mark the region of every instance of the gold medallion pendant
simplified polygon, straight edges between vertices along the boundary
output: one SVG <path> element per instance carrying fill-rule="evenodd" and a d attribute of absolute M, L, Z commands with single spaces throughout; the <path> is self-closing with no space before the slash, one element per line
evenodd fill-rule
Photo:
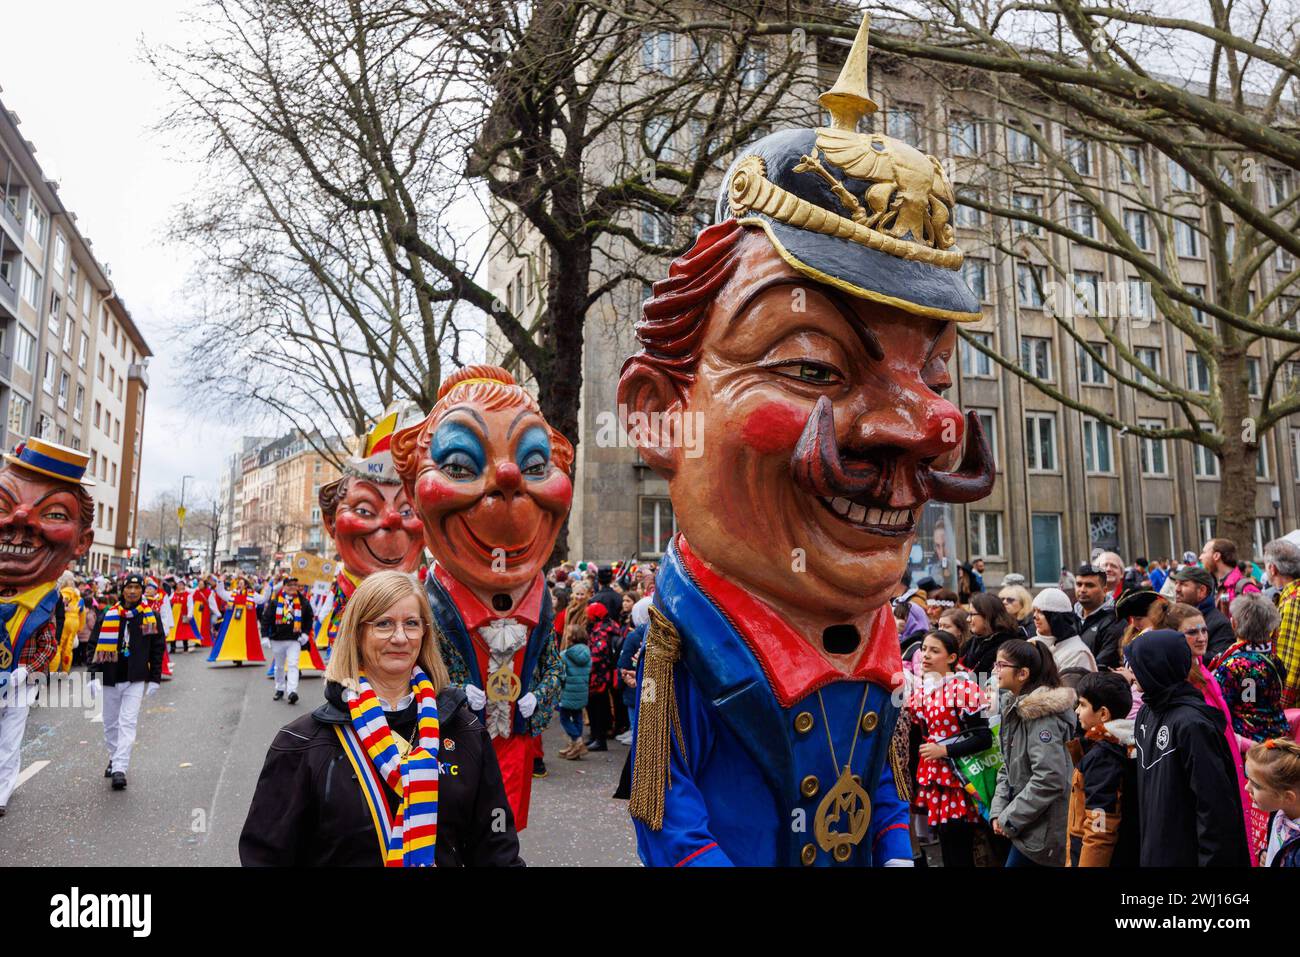
<path fill-rule="evenodd" d="M 852 774 L 847 764 L 842 773 L 826 794 L 817 808 L 814 825 L 815 838 L 822 850 L 830 852 L 836 861 L 842 863 L 848 860 L 854 847 L 865 837 L 870 822 L 871 802 L 869 796 Z"/>
<path fill-rule="evenodd" d="M 509 666 L 505 666 L 490 675 L 487 681 L 485 691 L 487 699 L 494 702 L 513 702 L 519 698 L 522 686 L 521 681 Z"/>
<path fill-rule="evenodd" d="M 7 645 L 0 643 L 0 669 L 8 669 L 13 661 L 13 654 Z"/>

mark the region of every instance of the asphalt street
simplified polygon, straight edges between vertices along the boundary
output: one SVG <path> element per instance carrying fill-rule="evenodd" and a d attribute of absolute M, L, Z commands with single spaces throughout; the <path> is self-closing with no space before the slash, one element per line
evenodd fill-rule
<path fill-rule="evenodd" d="M 208 665 L 205 651 L 172 656 L 174 678 L 144 702 L 125 792 L 113 792 L 103 774 L 107 762 L 102 721 L 64 683 L 61 706 L 32 708 L 23 745 L 21 782 L 9 801 L 7 817 L 0 818 L 0 864 L 8 866 L 236 866 L 238 839 L 267 748 L 279 727 L 320 703 L 323 684 L 319 677 L 303 677 L 297 706 L 272 701 L 273 686 L 262 666 Z M 609 752 L 570 762 L 554 756 L 567 742 L 556 719 L 545 736 L 549 776 L 534 780 L 529 826 L 520 836 L 522 858 L 531 866 L 637 866 L 635 842 L 625 802 L 612 799 L 628 749 L 611 740 Z"/>

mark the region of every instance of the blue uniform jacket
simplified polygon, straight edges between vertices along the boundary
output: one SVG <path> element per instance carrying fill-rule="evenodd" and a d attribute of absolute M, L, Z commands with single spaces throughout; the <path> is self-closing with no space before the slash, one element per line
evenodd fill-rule
<path fill-rule="evenodd" d="M 851 769 L 872 799 L 868 832 L 844 865 L 877 866 L 891 859 L 911 860 L 907 805 L 898 796 L 886 753 L 898 714 L 888 687 L 858 680 L 835 681 L 820 690 L 828 720 L 824 722 L 816 691 L 787 708 L 781 707 L 754 654 L 717 605 L 692 581 L 673 541 L 656 578 L 654 603 L 680 634 L 682 651 L 673 676 L 687 758 L 673 742 L 663 827 L 658 832 L 635 820 L 639 856 L 647 866 L 798 866 L 801 862 L 825 866 L 839 863 L 817 845 L 813 826 L 819 804 L 853 753 Z M 860 731 L 854 748 L 854 731 L 870 711 L 879 718 L 872 732 Z M 827 738 L 828 722 L 840 768 L 833 764 Z"/>

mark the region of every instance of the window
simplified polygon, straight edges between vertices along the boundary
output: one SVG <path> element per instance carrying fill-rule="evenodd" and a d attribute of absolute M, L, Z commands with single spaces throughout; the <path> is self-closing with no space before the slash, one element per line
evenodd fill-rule
<path fill-rule="evenodd" d="M 1175 554 L 1173 542 L 1173 517 L 1164 515 L 1147 515 L 1146 520 L 1147 554 L 1153 558 L 1158 557 L 1169 557 Z"/>
<path fill-rule="evenodd" d="M 102 407 L 100 401 L 96 400 L 94 406 L 94 414 L 93 423 L 96 429 L 101 428 Z"/>
<path fill-rule="evenodd" d="M 647 71 L 660 73 L 666 76 L 673 76 L 673 35 L 666 31 L 656 31 L 643 34 L 642 43 L 642 65 Z"/>
<path fill-rule="evenodd" d="M 993 359 L 966 339 L 962 339 L 960 344 L 961 356 L 961 369 L 963 376 L 977 378 L 994 378 Z M 993 347 L 993 338 L 991 333 L 985 332 L 973 332 L 969 337 L 978 344 L 991 351 Z"/>
<path fill-rule="evenodd" d="M 1002 553 L 1002 514 L 997 512 L 971 511 L 969 515 L 969 531 L 968 552 L 971 558 L 1001 557 Z"/>
<path fill-rule="evenodd" d="M 1257 517 L 1254 524 L 1254 557 L 1262 556 L 1264 546 L 1277 538 L 1277 519 L 1271 515 L 1264 517 Z"/>
<path fill-rule="evenodd" d="M 61 296 L 57 292 L 51 291 L 50 296 L 49 308 L 47 318 L 47 325 L 50 332 L 57 336 L 61 333 L 61 321 L 63 306 L 63 301 Z"/>
<path fill-rule="evenodd" d="M 1056 435 L 1056 418 L 1054 413 L 1030 413 L 1025 416 L 1025 438 L 1028 466 L 1030 471 L 1057 471 Z"/>
<path fill-rule="evenodd" d="M 1147 217 L 1145 212 L 1139 210 L 1127 209 L 1123 213 L 1123 221 L 1125 230 L 1138 248 L 1145 251 L 1150 251 Z"/>
<path fill-rule="evenodd" d="M 1038 145 L 1028 133 L 1014 125 L 1008 125 L 1007 132 L 1008 152 L 1012 161 L 1020 163 L 1036 163 L 1038 159 Z M 1041 128 L 1035 123 L 1035 130 L 1041 135 Z"/>
<path fill-rule="evenodd" d="M 670 499 L 666 497 L 642 497 L 639 502 L 640 534 L 639 542 L 640 556 L 644 558 L 661 556 L 666 550 L 668 544 L 676 530 L 675 518 Z"/>
<path fill-rule="evenodd" d="M 85 369 L 87 364 L 89 343 L 89 337 L 87 333 L 82 333 L 80 342 L 80 346 L 78 354 L 78 364 L 80 368 Z"/>
<path fill-rule="evenodd" d="M 1067 135 L 1064 140 L 1066 155 L 1071 166 L 1082 176 L 1092 176 L 1092 164 L 1090 143 L 1085 139 L 1078 136 Z"/>
<path fill-rule="evenodd" d="M 1293 428 L 1291 431 L 1291 445 L 1293 461 L 1293 469 L 1296 474 L 1300 476 L 1300 428 Z"/>
<path fill-rule="evenodd" d="M 1041 198 L 1036 194 L 1014 193 L 1012 199 L 1013 208 L 1019 213 L 1031 217 L 1042 217 Z M 1012 220 L 1012 227 L 1013 235 L 1019 235 L 1042 236 L 1042 229 L 1040 225 L 1017 218 Z"/>
<path fill-rule="evenodd" d="M 82 288 L 82 313 L 89 320 L 91 313 L 93 290 L 88 277 Z"/>
<path fill-rule="evenodd" d="M 1168 162 L 1168 170 L 1171 187 L 1176 190 L 1192 192 L 1196 184 L 1190 173 L 1172 158 Z"/>
<path fill-rule="evenodd" d="M 1269 448 L 1267 440 L 1260 440 L 1258 452 L 1256 459 L 1256 476 L 1260 479 L 1268 479 L 1270 475 Z"/>
<path fill-rule="evenodd" d="M 43 389 L 46 394 L 50 395 L 54 395 L 54 389 L 56 370 L 56 360 L 53 353 L 46 351 L 45 356 L 42 384 Z"/>
<path fill-rule="evenodd" d="M 1051 356 L 1051 339 L 1036 337 L 1021 337 L 1021 368 L 1035 378 L 1046 383 L 1054 380 Z"/>
<path fill-rule="evenodd" d="M 1120 168 L 1121 183 L 1141 183 L 1145 181 L 1146 175 L 1146 160 L 1144 147 L 1134 145 L 1123 147 Z"/>
<path fill-rule="evenodd" d="M 1194 444 L 1193 452 L 1194 476 L 1204 478 L 1217 478 L 1219 474 L 1218 459 L 1214 452 L 1202 445 Z M 1201 429 L 1208 432 L 1212 430 L 1212 426 L 1208 423 L 1201 423 Z M 1207 537 L 1214 537 L 1212 533 Z"/>
<path fill-rule="evenodd" d="M 1044 304 L 1044 288 L 1045 282 L 1044 267 L 1019 262 L 1016 267 L 1018 299 L 1020 305 L 1029 308 L 1042 309 Z"/>
<path fill-rule="evenodd" d="M 1260 367 L 1260 359 L 1253 357 L 1246 357 L 1246 364 L 1248 387 L 1248 393 L 1250 397 L 1259 398 L 1262 396 L 1261 388 Z"/>
<path fill-rule="evenodd" d="M 1088 353 L 1081 344 L 1076 343 L 1079 367 L 1079 376 L 1081 384 L 1085 385 L 1102 386 L 1109 385 L 1109 377 L 1104 363 L 1109 361 L 1109 344 L 1102 342 L 1090 342 L 1089 346 L 1101 357 L 1101 362 Z"/>
<path fill-rule="evenodd" d="M 1188 258 L 1200 258 L 1200 236 L 1196 224 L 1191 220 L 1180 218 L 1174 218 L 1175 244 L 1178 256 Z"/>
<path fill-rule="evenodd" d="M 70 375 L 66 372 L 61 372 L 60 375 L 57 401 L 59 410 L 66 410 L 67 406 L 70 388 Z"/>
<path fill-rule="evenodd" d="M 53 421 L 49 416 L 42 414 L 39 419 L 39 425 L 37 434 L 40 438 L 53 439 Z"/>
<path fill-rule="evenodd" d="M 60 276 L 64 275 L 67 263 L 68 246 L 65 238 L 62 233 L 56 230 L 53 252 L 53 265 L 54 269 Z"/>
<path fill-rule="evenodd" d="M 98 356 L 98 362 L 97 377 L 101 382 L 105 381 L 105 360 L 104 356 L 101 352 Z"/>
<path fill-rule="evenodd" d="M 1193 390 L 1205 394 L 1210 393 L 1210 382 L 1208 366 L 1203 356 L 1196 352 L 1187 352 L 1186 357 L 1186 365 L 1187 387 Z"/>
<path fill-rule="evenodd" d="M 117 485 L 117 465 L 115 462 L 111 464 L 111 476 L 110 483 L 113 487 Z"/>
<path fill-rule="evenodd" d="M 21 277 L 20 283 L 22 298 L 32 309 L 39 309 L 40 297 L 41 278 L 30 261 L 24 259 L 24 266 Z"/>
<path fill-rule="evenodd" d="M 84 386 L 78 385 L 76 393 L 76 398 L 73 410 L 73 416 L 76 421 L 81 421 L 83 416 L 83 411 L 85 395 L 85 390 Z"/>
<path fill-rule="evenodd" d="M 1271 206 L 1278 206 L 1290 199 L 1292 191 L 1290 171 L 1271 167 L 1268 174 L 1268 198 Z"/>
<path fill-rule="evenodd" d="M 767 51 L 764 47 L 746 46 L 742 54 L 739 65 L 740 76 L 742 88 L 749 90 L 759 89 L 766 81 L 768 75 L 766 67 L 767 61 Z"/>
<path fill-rule="evenodd" d="M 983 151 L 983 128 L 981 123 L 973 117 L 967 114 L 953 113 L 949 122 L 949 154 L 954 156 L 973 157 L 981 155 Z"/>
<path fill-rule="evenodd" d="M 20 438 L 25 439 L 28 434 L 30 410 L 31 406 L 29 400 L 12 391 L 9 398 L 9 405 L 7 427 L 10 437 L 11 444 Z"/>
<path fill-rule="evenodd" d="M 670 232 L 667 221 L 663 215 L 656 211 L 643 210 L 641 216 L 641 238 L 643 242 L 656 245 L 666 245 L 669 241 Z"/>
<path fill-rule="evenodd" d="M 984 225 L 984 211 L 963 202 L 963 197 L 979 202 L 985 202 L 985 197 L 983 191 L 971 190 L 963 190 L 957 194 L 958 203 L 955 209 L 955 222 L 957 226 L 967 228 L 974 228 Z"/>
<path fill-rule="evenodd" d="M 1111 430 L 1107 425 L 1091 418 L 1083 418 L 1083 435 L 1085 471 L 1090 474 L 1114 474 L 1111 446 Z"/>
<path fill-rule="evenodd" d="M 1168 476 L 1165 439 L 1141 438 L 1140 443 L 1140 451 L 1141 471 L 1144 476 Z M 1165 429 L 1165 421 L 1157 419 L 1139 419 L 1138 425 L 1143 428 L 1160 429 Z"/>
<path fill-rule="evenodd" d="M 1199 325 L 1207 328 L 1210 324 L 1210 318 L 1199 306 L 1189 306 L 1194 321 Z M 1185 284 L 1185 288 L 1188 293 L 1204 302 L 1206 290 L 1204 285 L 1196 284 Z"/>
<path fill-rule="evenodd" d="M 1081 201 L 1071 201 L 1069 205 L 1070 217 L 1070 229 L 1090 239 L 1096 239 L 1096 219 L 1094 210 L 1089 203 Z"/>
<path fill-rule="evenodd" d="M 33 373 L 35 369 L 36 339 L 26 328 L 20 325 L 17 332 L 15 358 L 17 365 L 29 373 Z"/>
<path fill-rule="evenodd" d="M 29 191 L 28 201 L 27 228 L 28 234 L 34 239 L 39 246 L 44 247 L 48 233 L 48 218 L 35 199 Z"/>
<path fill-rule="evenodd" d="M 75 334 L 75 326 L 70 316 L 64 325 L 63 346 L 64 352 L 71 356 Z"/>
<path fill-rule="evenodd" d="M 1089 529 L 1089 540 L 1091 548 L 1101 548 L 1111 551 L 1120 551 L 1119 533 L 1120 516 L 1115 513 L 1090 513 L 1088 517 Z"/>
<path fill-rule="evenodd" d="M 1103 315 L 1100 299 L 1101 277 L 1099 273 L 1081 271 L 1073 274 L 1074 306 L 1074 314 L 1095 317 Z"/>
<path fill-rule="evenodd" d="M 72 262 L 69 267 L 68 277 L 67 294 L 68 308 L 70 312 L 75 308 L 77 301 L 77 285 L 79 272 L 76 263 Z"/>
<path fill-rule="evenodd" d="M 998 439 L 997 416 L 996 410 L 990 409 L 975 409 L 988 444 L 995 466 L 999 458 L 998 451 Z"/>
<path fill-rule="evenodd" d="M 1056 586 L 1062 564 L 1061 535 L 1061 517 L 1059 513 L 1031 513 L 1031 542 L 1033 573 L 1033 585 L 1038 586 Z"/>
<path fill-rule="evenodd" d="M 988 302 L 987 276 L 988 264 L 987 260 L 971 257 L 967 257 L 963 260 L 961 269 L 963 278 L 972 291 L 980 302 Z"/>
<path fill-rule="evenodd" d="M 1152 374 L 1157 376 L 1162 375 L 1161 364 L 1161 349 L 1157 347 L 1139 347 L 1134 350 L 1136 357 L 1141 364 L 1150 370 Z M 1138 368 L 1137 373 L 1137 381 L 1143 385 L 1154 385 L 1154 381 L 1150 379 Z"/>
<path fill-rule="evenodd" d="M 1155 308 L 1150 283 L 1131 277 L 1127 282 L 1126 306 L 1128 317 L 1132 319 L 1149 320 L 1155 318 Z"/>
<path fill-rule="evenodd" d="M 923 108 L 913 104 L 901 103 L 888 110 L 886 117 L 886 129 L 888 134 L 919 149 L 923 146 L 921 123 Z"/>

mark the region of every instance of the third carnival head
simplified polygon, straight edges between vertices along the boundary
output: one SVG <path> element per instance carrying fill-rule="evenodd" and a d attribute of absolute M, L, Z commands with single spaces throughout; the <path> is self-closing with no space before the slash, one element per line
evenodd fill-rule
<path fill-rule="evenodd" d="M 544 420 L 537 402 L 505 369 L 487 365 L 473 365 L 457 371 L 441 386 L 435 406 L 423 422 L 398 432 L 393 441 L 393 461 L 424 525 L 425 543 L 438 562 L 455 578 L 481 594 L 516 590 L 528 584 L 540 571 L 551 553 L 571 506 L 573 491 L 570 475 L 574 455 L 571 443 Z"/>
<path fill-rule="evenodd" d="M 668 278 L 655 283 L 635 332 L 642 350 L 625 361 L 618 389 L 619 404 L 646 415 L 696 415 L 702 423 L 705 455 L 691 458 L 679 448 L 641 443 L 641 457 L 669 482 L 677 524 L 695 553 L 754 594 L 787 609 L 809 609 L 836 619 L 857 616 L 884 603 L 903 571 L 920 510 L 927 501 L 964 502 L 984 497 L 993 484 L 993 462 L 976 417 L 964 417 L 944 395 L 953 383 L 947 366 L 957 346 L 956 323 L 980 319 L 979 303 L 962 279 L 951 219 L 955 198 L 938 160 L 888 136 L 855 132 L 859 118 L 876 109 L 866 92 L 866 21 L 837 84 L 820 97 L 833 121 L 824 129 L 778 131 L 742 149 L 721 183 L 716 224 L 702 231 L 691 249 L 672 263 Z"/>

